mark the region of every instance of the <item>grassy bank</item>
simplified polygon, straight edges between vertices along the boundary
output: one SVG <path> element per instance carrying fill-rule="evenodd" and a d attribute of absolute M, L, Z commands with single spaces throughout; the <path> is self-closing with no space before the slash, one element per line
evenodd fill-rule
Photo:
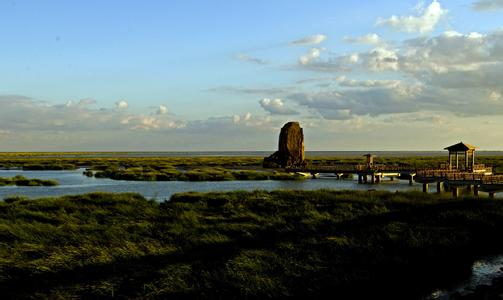
<path fill-rule="evenodd" d="M 239 170 L 231 170 L 220 167 L 208 168 L 202 168 L 192 169 L 188 171 L 180 171 L 172 167 L 166 167 L 162 169 L 158 169 L 149 167 L 135 167 L 124 169 L 120 169 L 111 167 L 101 171 L 98 171 L 93 175 L 98 178 L 109 178 L 117 180 L 150 181 L 220 181 L 243 180 L 301 180 L 306 177 L 296 174 L 283 172 L 273 171 Z M 87 171 L 83 174 L 87 176 L 92 176 L 92 171 Z"/>
<path fill-rule="evenodd" d="M 93 194 L 34 200 L 8 199 L 0 203 L 0 289 L 5 297 L 66 298 L 76 297 L 95 298 L 129 297 L 168 298 L 270 298 L 287 296 L 336 298 L 365 296 L 412 299 L 450 281 L 455 281 L 468 274 L 470 265 L 476 256 L 503 250 L 503 241 L 499 238 L 503 227 L 503 201 L 470 198 L 455 200 L 419 193 L 308 191 L 257 192 L 187 193 L 173 196 L 171 202 L 158 203 L 134 194 Z"/>
<path fill-rule="evenodd" d="M 31 179 L 29 179 L 23 176 L 19 175 L 18 175 L 11 178 L 6 178 L 0 177 L 0 186 L 7 186 L 11 185 L 22 186 L 54 186 L 58 185 L 58 182 L 53 180 Z"/>
<path fill-rule="evenodd" d="M 138 167 L 163 168 L 169 167 L 184 168 L 188 169 L 206 167 L 243 168 L 257 168 L 261 166 L 263 158 L 259 157 L 226 157 L 220 156 L 202 157 L 100 157 L 96 153 L 97 157 L 33 157 L 26 154 L 8 154 L 4 153 L 0 155 L 0 168 L 22 168 L 28 170 L 52 170 L 73 169 L 81 167 L 89 167 L 95 170 L 102 170 L 111 167 L 123 167 L 127 168 Z M 419 168 L 436 167 L 447 162 L 447 156 L 412 156 L 410 157 L 379 157 L 375 158 L 375 163 L 379 164 L 402 165 L 407 165 Z M 351 164 L 359 164 L 364 163 L 363 157 L 308 157 L 306 162 L 310 165 Z M 491 165 L 503 174 L 503 157 L 497 156 L 479 156 L 476 163 Z"/>

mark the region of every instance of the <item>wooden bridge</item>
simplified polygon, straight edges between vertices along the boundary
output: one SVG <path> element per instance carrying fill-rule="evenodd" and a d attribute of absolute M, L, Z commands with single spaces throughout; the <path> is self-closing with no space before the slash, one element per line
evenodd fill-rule
<path fill-rule="evenodd" d="M 380 183 L 384 177 L 394 178 L 406 175 L 410 178 L 410 184 L 415 176 L 416 172 L 415 168 L 408 166 L 382 165 L 374 164 L 371 165 L 366 164 L 336 164 L 332 165 L 316 165 L 298 168 L 286 168 L 285 171 L 289 172 L 308 173 L 312 174 L 314 178 L 316 174 L 327 173 L 335 174 L 338 179 L 344 175 L 351 175 L 358 174 L 359 183 Z"/>
<path fill-rule="evenodd" d="M 335 174 L 338 179 L 342 178 L 345 175 L 358 175 L 358 183 L 381 183 L 386 176 L 392 180 L 396 178 L 408 179 L 410 184 L 417 182 L 423 184 L 423 191 L 427 192 L 429 188 L 429 184 L 437 183 L 437 192 L 442 192 L 445 186 L 449 187 L 456 198 L 459 193 L 459 188 L 464 187 L 474 191 L 475 196 L 480 191 L 488 192 L 490 197 L 494 197 L 494 193 L 503 191 L 503 175 L 493 175 L 492 168 L 484 165 L 473 165 L 472 170 L 467 172 L 465 169 L 458 170 L 450 168 L 424 169 L 407 166 L 368 164 L 336 164 L 332 165 L 314 165 L 305 167 L 291 168 L 284 169 L 288 172 L 307 173 L 312 174 L 314 179 L 319 174 Z"/>

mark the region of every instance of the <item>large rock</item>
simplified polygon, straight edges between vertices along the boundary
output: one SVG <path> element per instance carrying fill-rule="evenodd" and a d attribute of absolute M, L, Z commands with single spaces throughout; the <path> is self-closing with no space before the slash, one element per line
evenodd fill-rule
<path fill-rule="evenodd" d="M 264 158 L 263 166 L 269 168 L 284 167 L 300 167 L 305 165 L 304 144 L 304 138 L 303 131 L 298 122 L 289 122 L 283 126 L 280 133 L 278 151 L 268 157 Z"/>

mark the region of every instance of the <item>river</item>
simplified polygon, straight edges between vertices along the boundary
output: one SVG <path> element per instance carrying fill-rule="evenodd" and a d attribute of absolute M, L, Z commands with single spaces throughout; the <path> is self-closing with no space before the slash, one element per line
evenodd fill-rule
<path fill-rule="evenodd" d="M 133 181 L 117 180 L 87 177 L 82 174 L 84 169 L 76 170 L 50 171 L 0 170 L 0 177 L 10 177 L 21 175 L 28 178 L 49 179 L 58 181 L 59 186 L 47 187 L 40 186 L 32 187 L 4 186 L 0 188 L 0 199 L 11 196 L 18 195 L 33 198 L 68 195 L 83 194 L 93 192 L 111 192 L 116 193 L 131 192 L 138 193 L 149 199 L 166 200 L 176 193 L 192 191 L 201 192 L 245 190 L 249 191 L 256 190 L 267 190 L 290 189 L 307 190 L 326 189 L 349 190 L 364 190 L 407 191 L 420 191 L 423 187 L 419 184 L 409 185 L 407 180 L 397 180 L 391 181 L 385 178 L 383 183 L 374 185 L 366 184 L 359 184 L 355 178 L 338 180 L 330 176 L 324 176 L 320 178 L 297 181 L 288 180 L 284 181 L 270 180 L 246 181 L 191 182 L 185 181 L 162 181 L 158 182 L 148 181 Z M 429 192 L 434 192 L 436 188 L 432 188 Z"/>
<path fill-rule="evenodd" d="M 47 187 L 40 186 L 32 187 L 4 186 L 0 188 L 0 199 L 16 195 L 26 196 L 32 198 L 81 194 L 93 192 L 111 192 L 115 193 L 132 192 L 138 193 L 149 199 L 166 200 L 176 193 L 192 191 L 200 192 L 246 190 L 266 190 L 291 189 L 306 190 L 327 189 L 350 190 L 373 190 L 371 189 L 390 191 L 420 191 L 423 187 L 419 184 L 409 185 L 407 180 L 398 180 L 392 181 L 385 179 L 383 183 L 374 185 L 366 184 L 358 184 L 357 179 L 349 179 L 337 180 L 333 177 L 326 176 L 316 179 L 309 179 L 298 181 L 289 180 L 285 181 L 262 180 L 256 181 L 228 181 L 206 182 L 166 181 L 157 182 L 147 181 L 131 181 L 91 178 L 83 175 L 84 168 L 79 170 L 50 171 L 0 170 L 0 177 L 10 177 L 21 175 L 28 178 L 51 179 L 59 182 L 59 186 Z M 432 188 L 431 193 L 436 189 Z"/>

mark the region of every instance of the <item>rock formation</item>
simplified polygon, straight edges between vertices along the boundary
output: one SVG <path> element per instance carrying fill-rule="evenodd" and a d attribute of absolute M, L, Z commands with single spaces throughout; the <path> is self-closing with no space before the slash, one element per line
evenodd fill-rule
<path fill-rule="evenodd" d="M 305 165 L 304 146 L 304 138 L 303 131 L 298 122 L 289 122 L 282 127 L 280 134 L 278 151 L 268 157 L 264 158 L 263 166 L 267 168 L 288 167 L 299 167 Z"/>

